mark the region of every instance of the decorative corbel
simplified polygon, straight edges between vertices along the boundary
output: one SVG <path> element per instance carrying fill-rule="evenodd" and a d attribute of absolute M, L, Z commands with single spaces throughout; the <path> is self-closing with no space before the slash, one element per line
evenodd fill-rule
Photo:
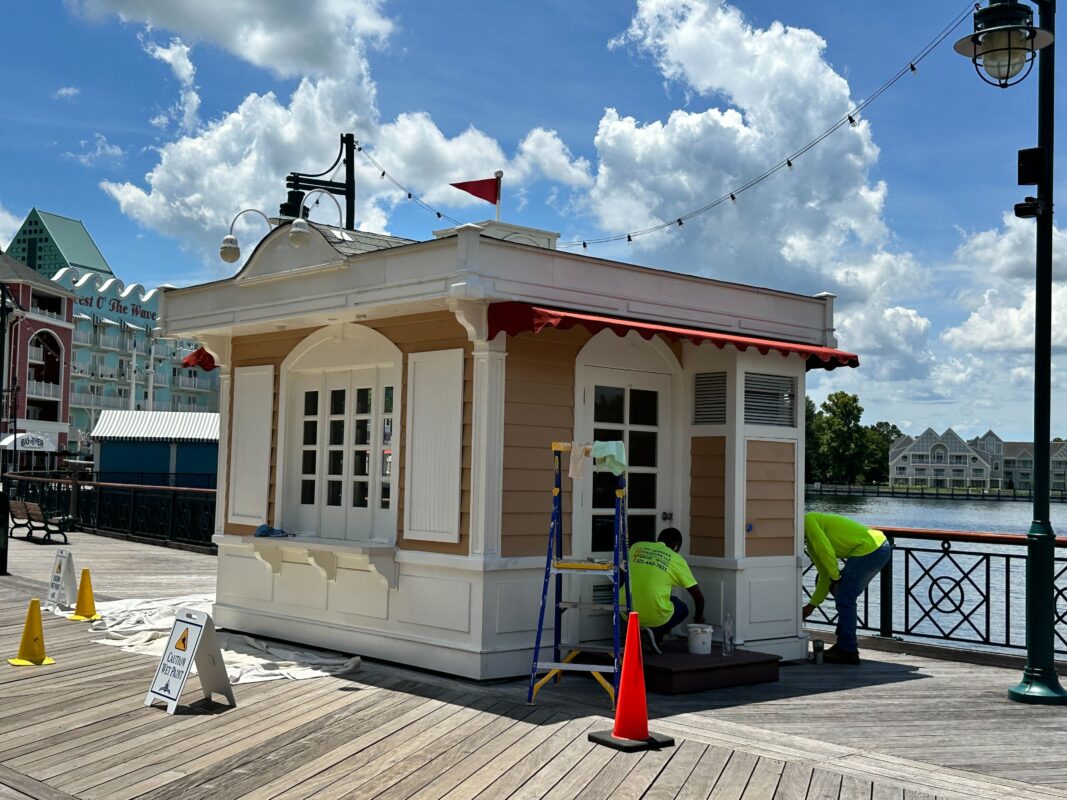
<path fill-rule="evenodd" d="M 476 342 L 486 342 L 488 331 L 488 303 L 466 299 L 450 298 L 448 302 L 449 309 L 453 312 L 458 322 L 463 326 L 467 333 L 469 341 Z"/>

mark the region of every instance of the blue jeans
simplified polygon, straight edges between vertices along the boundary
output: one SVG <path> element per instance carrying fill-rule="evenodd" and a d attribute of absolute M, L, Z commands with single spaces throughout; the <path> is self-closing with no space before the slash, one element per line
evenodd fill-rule
<path fill-rule="evenodd" d="M 684 601 L 679 598 L 672 596 L 671 600 L 674 610 L 672 615 L 668 622 L 663 625 L 657 627 L 651 628 L 657 641 L 661 640 L 676 626 L 685 620 L 689 613 L 688 607 Z"/>
<path fill-rule="evenodd" d="M 864 556 L 847 558 L 834 596 L 838 617 L 836 632 L 838 649 L 847 652 L 858 652 L 858 644 L 856 635 L 857 619 L 857 600 L 871 580 L 877 575 L 893 555 L 891 547 L 888 541 L 875 551 Z"/>

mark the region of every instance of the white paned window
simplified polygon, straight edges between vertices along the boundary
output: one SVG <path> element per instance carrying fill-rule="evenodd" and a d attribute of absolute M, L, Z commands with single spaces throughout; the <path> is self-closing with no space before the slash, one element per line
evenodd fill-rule
<path fill-rule="evenodd" d="M 230 505 L 228 521 L 240 524 L 258 525 L 266 522 L 269 482 L 274 391 L 274 367 L 270 365 L 249 367 L 239 367 L 234 370 L 233 410 L 231 428 L 229 491 Z"/>
<path fill-rule="evenodd" d="M 745 373 L 745 404 L 744 415 L 746 424 L 752 424 L 796 427 L 797 394 L 796 377 L 755 373 Z"/>
<path fill-rule="evenodd" d="M 727 389 L 725 372 L 703 373 L 694 375 L 694 406 L 693 425 L 722 425 L 726 423 L 726 397 Z"/>
<path fill-rule="evenodd" d="M 461 348 L 443 351 L 412 353 L 408 359 L 404 520 L 405 539 L 458 542 L 460 535 L 460 490 L 462 451 L 463 386 L 464 353 Z"/>

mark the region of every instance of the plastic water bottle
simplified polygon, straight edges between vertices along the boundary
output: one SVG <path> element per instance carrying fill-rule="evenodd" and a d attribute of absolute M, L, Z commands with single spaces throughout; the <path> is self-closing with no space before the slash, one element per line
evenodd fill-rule
<path fill-rule="evenodd" d="M 722 639 L 722 654 L 729 657 L 734 651 L 734 627 L 733 620 L 728 612 L 724 617 Z"/>

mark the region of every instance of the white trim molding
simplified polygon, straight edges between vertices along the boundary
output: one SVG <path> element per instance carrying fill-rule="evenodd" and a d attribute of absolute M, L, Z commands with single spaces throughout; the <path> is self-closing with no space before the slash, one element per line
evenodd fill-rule
<path fill-rule="evenodd" d="M 232 434 L 232 455 L 228 480 L 229 511 L 227 521 L 235 524 L 258 525 L 266 522 L 269 493 L 270 458 L 274 396 L 274 365 L 237 367 L 234 371 L 234 390 Z"/>
<path fill-rule="evenodd" d="M 475 342 L 473 349 L 473 382 L 471 509 L 471 554 L 489 557 L 498 556 L 500 552 L 502 523 L 505 379 L 506 338 L 502 333 L 492 342 Z"/>

